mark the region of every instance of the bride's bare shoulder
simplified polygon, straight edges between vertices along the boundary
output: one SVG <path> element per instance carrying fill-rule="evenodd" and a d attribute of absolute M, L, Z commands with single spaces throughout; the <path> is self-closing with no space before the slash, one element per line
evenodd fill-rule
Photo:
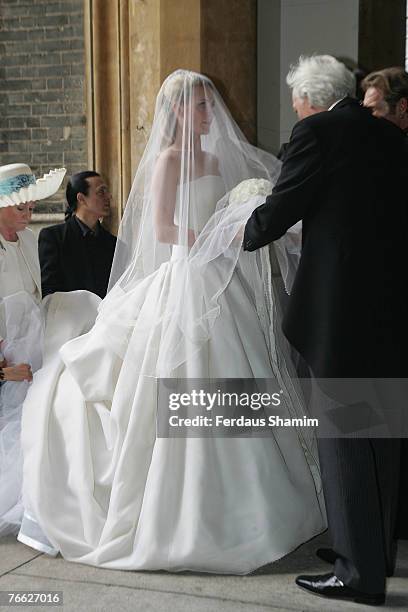
<path fill-rule="evenodd" d="M 176 163 L 180 163 L 181 157 L 181 151 L 173 148 L 169 147 L 160 152 L 158 156 L 157 161 L 161 163 L 167 163 L 165 162 Z"/>
<path fill-rule="evenodd" d="M 170 147 L 160 152 L 157 158 L 155 166 L 155 173 L 156 177 L 158 174 L 167 176 L 171 175 L 176 177 L 179 173 L 180 167 L 180 152 L 173 149 Z"/>

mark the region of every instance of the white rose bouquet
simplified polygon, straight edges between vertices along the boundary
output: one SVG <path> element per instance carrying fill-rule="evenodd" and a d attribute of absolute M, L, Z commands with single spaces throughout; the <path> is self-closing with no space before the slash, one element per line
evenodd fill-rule
<path fill-rule="evenodd" d="M 272 186 L 271 182 L 265 179 L 247 179 L 241 182 L 231 190 L 229 197 L 229 204 L 235 206 L 244 203 L 250 199 L 257 196 L 261 196 L 265 197 L 271 194 L 272 190 Z"/>

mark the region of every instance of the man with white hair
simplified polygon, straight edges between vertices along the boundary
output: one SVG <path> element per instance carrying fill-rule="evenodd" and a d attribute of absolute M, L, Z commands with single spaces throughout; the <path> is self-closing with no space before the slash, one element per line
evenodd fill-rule
<path fill-rule="evenodd" d="M 300 120 L 317 113 L 327 110 L 337 102 L 348 96 L 354 96 L 356 85 L 354 75 L 340 62 L 333 57 L 328 55 L 301 57 L 298 64 L 291 68 L 286 80 L 292 92 L 293 107 Z"/>
<path fill-rule="evenodd" d="M 354 78 L 343 64 L 329 56 L 301 57 L 288 74 L 287 81 L 292 91 L 294 108 L 301 120 L 295 125 L 285 154 L 280 177 L 267 201 L 254 211 L 245 228 L 244 250 L 253 251 L 279 238 L 298 221 L 303 220 L 302 253 L 283 323 L 284 334 L 310 367 L 313 378 L 312 388 L 324 416 L 341 417 L 340 424 L 345 432 L 354 431 L 354 438 L 341 436 L 339 427 L 333 438 L 317 429 L 322 478 L 333 550 L 323 549 L 318 555 L 334 564 L 333 571 L 322 575 L 297 577 L 296 584 L 312 593 L 334 599 L 350 599 L 359 603 L 378 605 L 385 602 L 385 575 L 392 575 L 395 564 L 394 528 L 397 505 L 400 449 L 399 440 L 357 436 L 358 430 L 350 420 L 371 406 L 340 401 L 329 381 L 343 379 L 336 392 L 344 393 L 346 380 L 373 381 L 374 388 L 381 379 L 406 377 L 407 307 L 404 245 L 408 241 L 405 138 L 402 131 L 389 122 L 374 117 L 353 98 Z"/>

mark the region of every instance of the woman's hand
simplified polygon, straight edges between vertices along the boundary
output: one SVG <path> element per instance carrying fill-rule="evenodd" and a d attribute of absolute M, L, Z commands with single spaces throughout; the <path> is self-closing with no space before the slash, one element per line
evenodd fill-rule
<path fill-rule="evenodd" d="M 196 237 L 194 232 L 192 229 L 188 229 L 188 246 L 191 248 L 194 244 L 196 240 Z"/>
<path fill-rule="evenodd" d="M 13 381 L 18 382 L 26 380 L 31 382 L 33 378 L 31 367 L 29 364 L 19 364 L 11 366 L 4 365 L 0 365 L 2 367 L 4 376 L 3 381 Z"/>

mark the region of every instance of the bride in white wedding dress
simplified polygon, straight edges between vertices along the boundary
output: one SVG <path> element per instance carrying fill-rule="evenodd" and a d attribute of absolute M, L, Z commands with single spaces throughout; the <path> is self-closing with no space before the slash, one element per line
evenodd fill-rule
<path fill-rule="evenodd" d="M 68 560 L 114 569 L 183 570 L 242 574 L 281 557 L 326 528 L 318 472 L 314 470 L 312 440 L 294 428 L 276 428 L 266 437 L 198 437 L 159 438 L 156 433 L 157 386 L 159 378 L 220 378 L 275 379 L 285 392 L 285 414 L 303 416 L 304 410 L 285 358 L 287 348 L 280 331 L 278 310 L 266 249 L 260 255 L 244 253 L 240 246 L 241 227 L 261 198 L 254 196 L 234 201 L 229 192 L 245 178 L 273 179 L 280 167 L 277 161 L 248 145 L 211 82 L 199 74 L 178 70 L 167 78 L 159 92 L 151 135 L 137 173 L 121 225 L 108 296 L 100 305 L 96 324 L 87 332 L 56 349 L 67 333 L 58 310 L 64 302 L 79 332 L 81 317 L 90 319 L 86 294 L 56 294 L 49 304 L 44 366 L 36 375 L 24 406 L 22 439 L 24 451 L 24 493 L 26 506 L 54 547 Z M 36 538 L 23 530 L 19 538 L 36 547 Z M 80 331 L 91 328 L 86 320 Z"/>

